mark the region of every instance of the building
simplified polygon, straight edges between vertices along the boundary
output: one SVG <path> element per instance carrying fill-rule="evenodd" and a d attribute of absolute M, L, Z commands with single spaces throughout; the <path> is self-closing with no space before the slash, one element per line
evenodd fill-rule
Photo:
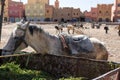
<path fill-rule="evenodd" d="M 28 0 L 28 4 L 33 4 L 40 3 L 49 4 L 49 0 Z"/>
<path fill-rule="evenodd" d="M 53 20 L 56 21 L 74 21 L 79 20 L 79 19 L 82 14 L 82 13 L 79 8 L 77 9 L 75 9 L 71 7 L 72 8 L 68 7 L 65 7 L 61 8 L 54 8 L 53 16 Z"/>
<path fill-rule="evenodd" d="M 81 15 L 82 15 L 82 13 L 79 8 L 77 9 L 72 8 L 74 7 L 66 7 L 60 8 L 59 6 L 59 2 L 60 1 L 56 0 L 54 5 L 53 14 L 53 21 L 74 21 L 79 20 Z"/>
<path fill-rule="evenodd" d="M 97 8 L 93 7 L 91 9 L 91 14 L 90 12 L 91 18 L 92 21 L 97 21 L 97 15 L 98 17 Z"/>
<path fill-rule="evenodd" d="M 52 5 L 47 5 L 46 3 L 45 10 L 45 21 L 52 21 L 53 20 L 53 16 L 54 8 Z"/>
<path fill-rule="evenodd" d="M 111 21 L 111 13 L 112 5 L 114 4 L 98 4 L 97 7 L 97 14 L 98 12 L 97 16 L 98 14 L 97 21 L 102 22 L 103 21 L 104 23 L 104 21 L 108 22 Z"/>
<path fill-rule="evenodd" d="M 49 0 L 28 0 L 28 4 L 25 5 L 25 13 L 28 20 L 33 21 L 66 21 L 77 20 L 79 19 L 81 14 L 82 14 L 79 8 L 77 9 L 72 8 L 68 7 L 60 8 L 59 5 L 59 1 L 57 0 L 55 1 L 54 5 L 49 5 Z"/>
<path fill-rule="evenodd" d="M 27 20 L 34 21 L 43 21 L 45 18 L 45 4 L 41 3 L 38 3 L 34 4 L 26 4 L 25 7 L 25 13 Z"/>
<path fill-rule="evenodd" d="M 86 11 L 84 13 L 86 21 L 90 21 L 101 22 L 107 22 L 111 21 L 111 13 L 112 5 L 114 4 L 98 4 L 96 8 L 95 7 L 91 7 L 91 9 L 88 13 L 88 11 Z"/>
<path fill-rule="evenodd" d="M 48 5 L 49 5 L 49 0 L 28 0 L 28 4 L 25 5 L 25 12 L 27 20 L 34 21 L 44 21 L 45 17 L 45 6 Z"/>
<path fill-rule="evenodd" d="M 120 0 L 115 0 L 113 5 L 112 8 L 111 14 L 112 13 L 111 17 L 111 21 L 120 21 Z"/>
<path fill-rule="evenodd" d="M 4 21 L 8 21 L 13 22 L 19 21 L 23 16 L 24 6 L 22 2 L 18 2 L 10 0 L 5 0 L 5 4 L 4 13 Z"/>
<path fill-rule="evenodd" d="M 72 12 L 72 19 L 74 19 L 78 20 L 82 14 L 82 11 L 81 13 L 80 8 L 74 9 L 73 7 Z"/>
<path fill-rule="evenodd" d="M 84 11 L 85 21 L 87 22 L 91 22 L 92 20 L 91 15 L 91 11 Z"/>

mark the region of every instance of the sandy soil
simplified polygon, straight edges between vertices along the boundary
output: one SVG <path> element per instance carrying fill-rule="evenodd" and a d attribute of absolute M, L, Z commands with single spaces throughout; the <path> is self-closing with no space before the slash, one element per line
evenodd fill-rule
<path fill-rule="evenodd" d="M 90 29 L 83 29 L 82 31 L 87 35 L 91 37 L 95 37 L 99 39 L 100 40 L 105 43 L 105 45 L 109 52 L 109 61 L 113 61 L 118 62 L 120 61 L 120 36 L 118 36 L 117 32 L 116 28 L 115 30 L 116 25 L 108 25 L 109 29 L 108 34 L 106 34 L 104 28 L 104 24 L 103 24 L 100 29 L 96 29 L 95 27 L 95 29 L 91 29 L 90 26 L 86 25 L 84 25 Z M 10 23 L 12 24 L 3 24 L 2 32 L 2 36 L 0 44 L 0 48 L 3 48 L 7 42 L 11 33 L 16 26 L 16 24 L 14 23 Z M 55 31 L 54 26 L 57 24 L 51 24 L 47 25 L 47 24 L 45 25 L 40 25 L 44 30 L 51 34 L 56 34 L 56 29 Z M 30 52 L 35 50 L 33 50 L 33 49 L 29 47 L 30 48 L 28 48 L 24 50 Z M 66 28 L 64 28 L 64 32 L 66 32 Z"/>

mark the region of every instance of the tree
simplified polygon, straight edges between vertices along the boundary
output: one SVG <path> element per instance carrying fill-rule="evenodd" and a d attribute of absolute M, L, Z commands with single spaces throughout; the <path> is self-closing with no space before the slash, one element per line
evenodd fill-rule
<path fill-rule="evenodd" d="M 0 40 L 1 42 L 1 38 L 2 26 L 3 18 L 3 14 L 4 10 L 5 0 L 0 0 L 1 2 L 1 8 L 0 21 Z"/>

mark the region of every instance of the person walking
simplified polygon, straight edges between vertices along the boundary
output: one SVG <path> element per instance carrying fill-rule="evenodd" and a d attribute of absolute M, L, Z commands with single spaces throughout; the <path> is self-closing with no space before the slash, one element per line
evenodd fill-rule
<path fill-rule="evenodd" d="M 108 30 L 109 30 L 108 26 L 105 26 L 104 29 L 106 34 L 108 34 Z"/>
<path fill-rule="evenodd" d="M 118 27 L 118 34 L 120 37 L 120 24 Z"/>

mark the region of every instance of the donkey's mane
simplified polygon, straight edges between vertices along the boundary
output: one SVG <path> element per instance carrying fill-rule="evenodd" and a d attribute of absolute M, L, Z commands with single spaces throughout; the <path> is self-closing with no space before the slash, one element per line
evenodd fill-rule
<path fill-rule="evenodd" d="M 57 36 L 52 35 L 45 31 L 44 30 L 43 28 L 36 25 L 30 24 L 29 27 L 29 31 L 32 36 L 34 33 L 35 32 L 40 33 L 38 34 L 43 33 L 52 38 L 55 38 Z"/>

